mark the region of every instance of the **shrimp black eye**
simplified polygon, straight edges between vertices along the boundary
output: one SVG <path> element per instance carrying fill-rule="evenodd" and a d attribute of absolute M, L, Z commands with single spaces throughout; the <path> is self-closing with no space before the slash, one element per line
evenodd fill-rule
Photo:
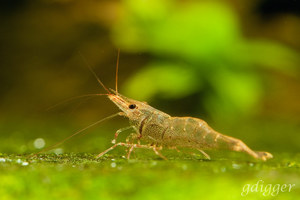
<path fill-rule="evenodd" d="M 136 105 L 135 104 L 131 104 L 130 103 L 129 108 L 132 109 L 136 108 Z"/>

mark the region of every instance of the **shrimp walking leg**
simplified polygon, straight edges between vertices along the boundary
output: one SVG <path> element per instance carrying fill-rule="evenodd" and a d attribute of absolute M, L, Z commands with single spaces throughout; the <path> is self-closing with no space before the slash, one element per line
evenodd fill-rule
<path fill-rule="evenodd" d="M 208 160 L 211 160 L 210 156 L 205 152 L 203 150 L 199 149 L 196 150 L 200 151 Z"/>
<path fill-rule="evenodd" d="M 122 132 L 130 129 L 134 127 L 132 126 L 127 126 L 129 127 L 122 128 L 116 131 L 116 132 L 114 136 L 114 139 L 111 141 L 113 145 L 114 144 L 116 143 L 116 140 L 119 134 Z"/>
<path fill-rule="evenodd" d="M 128 151 L 127 158 L 129 161 L 130 157 L 130 156 L 134 148 L 134 146 L 131 146 Z"/>
<path fill-rule="evenodd" d="M 153 146 L 148 145 L 132 144 L 124 143 L 120 142 L 116 144 L 115 144 L 106 150 L 96 156 L 96 158 L 102 157 L 104 155 L 118 146 L 124 146 L 130 148 L 129 151 L 131 150 L 130 154 L 131 153 L 134 148 L 138 148 L 151 149 L 153 150 L 155 154 L 162 158 L 162 159 L 167 160 L 167 158 L 160 153 L 159 150 L 163 149 L 161 148 L 163 147 L 156 147 L 155 145 Z M 129 157 L 130 155 L 129 153 Z M 128 157 L 128 155 L 126 156 Z"/>

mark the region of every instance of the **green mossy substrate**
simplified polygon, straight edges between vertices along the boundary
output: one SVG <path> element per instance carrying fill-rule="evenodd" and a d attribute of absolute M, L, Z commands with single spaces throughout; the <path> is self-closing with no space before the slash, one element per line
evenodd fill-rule
<path fill-rule="evenodd" d="M 95 154 L 82 153 L 72 154 L 41 154 L 36 157 L 28 158 L 28 155 L 0 154 L 0 192 L 2 200 L 19 199 L 102 199 L 201 199 L 296 199 L 300 196 L 300 154 L 275 154 L 273 159 L 267 162 L 259 162 L 247 157 L 238 157 L 243 155 L 227 158 L 217 156 L 211 160 L 206 160 L 200 155 L 192 156 L 181 153 L 167 152 L 168 161 L 163 160 L 147 152 L 137 150 L 130 160 L 125 159 L 120 152 L 110 153 L 96 160 Z M 284 192 L 278 191 L 276 184 L 295 184 L 291 189 Z M 248 194 L 246 184 L 258 185 L 257 190 L 249 188 Z"/>

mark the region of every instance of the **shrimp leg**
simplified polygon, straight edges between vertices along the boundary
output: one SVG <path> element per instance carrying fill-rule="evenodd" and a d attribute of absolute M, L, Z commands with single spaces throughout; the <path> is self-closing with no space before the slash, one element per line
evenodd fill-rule
<path fill-rule="evenodd" d="M 203 150 L 199 149 L 196 150 L 200 151 L 208 160 L 211 160 L 210 156 L 205 152 Z"/>
<path fill-rule="evenodd" d="M 114 139 L 111 141 L 113 145 L 114 144 L 116 143 L 116 140 L 119 134 L 124 131 L 128 130 L 135 127 L 131 126 L 127 126 L 129 127 L 120 128 L 122 129 L 117 130 L 114 136 Z"/>
<path fill-rule="evenodd" d="M 96 158 L 102 157 L 104 155 L 118 146 L 122 146 L 129 147 L 132 152 L 133 148 L 137 148 L 152 149 L 156 155 L 160 156 L 162 159 L 167 160 L 167 158 L 160 153 L 159 150 L 163 149 L 161 148 L 163 147 L 156 147 L 155 145 L 153 146 L 148 145 L 132 144 L 124 143 L 120 142 L 116 144 L 115 144 L 106 150 L 96 156 Z M 127 156 L 128 158 L 128 155 Z"/>

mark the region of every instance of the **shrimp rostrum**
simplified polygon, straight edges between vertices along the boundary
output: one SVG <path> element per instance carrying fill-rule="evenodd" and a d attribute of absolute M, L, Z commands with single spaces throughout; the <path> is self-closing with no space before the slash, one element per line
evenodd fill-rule
<path fill-rule="evenodd" d="M 126 128 L 121 129 L 116 132 L 115 137 L 113 141 L 114 145 L 105 151 L 99 154 L 97 157 L 101 157 L 108 152 L 118 146 L 124 146 L 129 148 L 127 155 L 128 159 L 134 148 L 141 148 L 152 149 L 156 154 L 164 159 L 166 159 L 159 151 L 164 147 L 175 149 L 178 147 L 190 148 L 198 150 L 202 153 L 209 159 L 209 157 L 203 150 L 227 150 L 239 152 L 243 152 L 257 159 L 265 161 L 273 157 L 269 152 L 259 152 L 251 150 L 245 143 L 238 139 L 221 134 L 214 130 L 204 121 L 200 119 L 191 117 L 173 117 L 152 107 L 146 103 L 131 99 L 128 98 L 112 90 L 113 93 L 109 92 L 108 97 L 121 110 L 120 115 L 124 116 L 128 118 L 131 126 Z M 119 133 L 130 128 L 134 129 L 135 133 L 130 135 L 125 142 L 116 143 L 116 140 Z M 140 140 L 145 142 L 148 145 L 141 144 Z M 136 140 L 136 143 L 132 142 Z"/>

